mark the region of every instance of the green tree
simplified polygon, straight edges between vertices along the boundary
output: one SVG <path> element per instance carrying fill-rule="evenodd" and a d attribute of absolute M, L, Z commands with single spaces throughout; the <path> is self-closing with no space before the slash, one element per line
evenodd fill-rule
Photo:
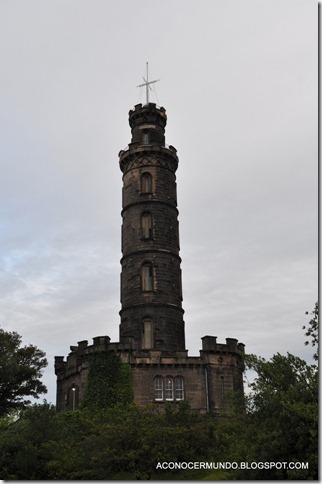
<path fill-rule="evenodd" d="M 319 304 L 320 303 L 316 302 L 315 307 L 311 314 L 313 316 L 306 327 L 305 324 L 302 329 L 306 330 L 306 331 L 305 335 L 310 338 L 311 338 L 311 342 L 312 347 L 317 347 L 313 357 L 316 362 L 318 359 L 318 328 L 319 318 L 318 320 L 319 312 Z M 309 345 L 311 343 L 310 342 L 306 340 L 305 345 Z M 307 310 L 305 314 L 307 314 L 308 316 L 309 312 Z"/>
<path fill-rule="evenodd" d="M 301 469 L 295 470 L 285 468 L 259 469 L 247 469 L 228 472 L 229 477 L 235 479 L 271 480 L 288 479 L 318 479 L 318 367 L 314 364 L 309 364 L 300 358 L 289 353 L 285 356 L 277 353 L 269 361 L 254 355 L 245 355 L 246 367 L 256 372 L 256 377 L 249 386 L 251 391 L 247 393 L 242 399 L 236 394 L 231 395 L 230 408 L 222 417 L 216 435 L 222 446 L 222 454 L 227 456 L 228 461 L 254 463 L 267 462 L 301 462 L 308 463 L 308 469 Z M 312 338 L 312 346 L 318 346 L 318 307 L 316 303 L 313 316 L 307 328 L 306 336 Z"/>
<path fill-rule="evenodd" d="M 42 374 L 42 370 L 47 364 L 44 352 L 33 345 L 21 346 L 22 341 L 21 336 L 14 332 L 7 332 L 0 328 L 0 417 L 6 415 L 11 411 L 18 408 L 23 408 L 31 402 L 24 397 L 30 396 L 38 399 L 40 394 L 48 392 L 45 386 L 40 380 Z"/>
<path fill-rule="evenodd" d="M 40 405 L 32 405 L 21 411 L 13 419 L 11 415 L 8 417 L 0 419 L 1 428 L 0 435 L 0 478 L 7 480 L 46 480 L 50 477 L 47 467 L 49 456 L 44 446 L 44 442 L 57 437 L 57 414 L 55 408 L 51 405 L 45 403 Z"/>
<path fill-rule="evenodd" d="M 251 472 L 250 478 L 257 479 L 317 479 L 318 465 L 318 378 L 316 365 L 309 365 L 301 359 L 289 353 L 285 356 L 278 353 L 268 360 L 252 355 L 247 355 L 246 362 L 248 368 L 255 370 L 258 375 L 250 385 L 252 392 L 249 397 L 248 410 L 249 414 L 247 426 L 244 430 L 245 444 L 247 451 L 246 460 L 260 462 L 309 462 L 309 470 L 272 469 L 268 470 L 262 469 L 242 473 L 240 477 L 244 477 Z"/>
<path fill-rule="evenodd" d="M 154 407 L 140 408 L 132 404 L 127 406 L 114 406 L 94 413 L 88 407 L 80 411 L 59 413 L 58 418 L 60 429 L 60 437 L 44 444 L 50 460 L 46 463 L 50 480 L 108 480 L 181 478 L 183 471 L 161 471 L 156 469 L 157 463 L 165 461 L 172 462 L 205 460 L 214 450 L 214 435 L 208 431 L 209 424 L 208 417 L 197 415 L 183 405 L 168 407 L 165 412 L 159 413 Z"/>

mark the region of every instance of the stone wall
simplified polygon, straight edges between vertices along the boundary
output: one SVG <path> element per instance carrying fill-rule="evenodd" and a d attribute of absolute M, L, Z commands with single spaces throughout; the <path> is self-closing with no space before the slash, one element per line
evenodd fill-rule
<path fill-rule="evenodd" d="M 89 368 L 90 355 L 97 351 L 112 351 L 118 353 L 123 361 L 131 364 L 132 383 L 135 403 L 139 405 L 154 405 L 162 409 L 167 402 L 165 393 L 162 401 L 156 400 L 155 393 L 154 378 L 159 377 L 165 380 L 171 377 L 175 383 L 177 377 L 182 377 L 184 385 L 183 399 L 188 402 L 192 409 L 204 413 L 209 411 L 216 414 L 220 413 L 228 404 L 227 396 L 230 391 L 243 391 L 243 365 L 244 345 L 229 337 L 224 344 L 217 344 L 216 337 L 207 336 L 203 338 L 203 347 L 199 357 L 189 357 L 186 350 L 174 352 L 170 355 L 158 350 L 136 350 L 130 339 L 128 345 L 118 343 L 111 343 L 108 336 L 93 338 L 93 345 L 88 346 L 86 341 L 79 342 L 77 346 L 72 346 L 66 362 L 62 357 L 55 357 L 55 370 L 57 377 L 57 410 L 72 409 L 79 404 L 84 397 Z"/>

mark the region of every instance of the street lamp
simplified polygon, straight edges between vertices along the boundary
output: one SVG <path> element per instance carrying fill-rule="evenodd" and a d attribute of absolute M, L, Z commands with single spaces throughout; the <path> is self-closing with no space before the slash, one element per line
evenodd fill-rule
<path fill-rule="evenodd" d="M 72 409 L 75 410 L 75 402 L 76 392 L 76 388 L 74 384 L 73 383 L 72 390 Z"/>

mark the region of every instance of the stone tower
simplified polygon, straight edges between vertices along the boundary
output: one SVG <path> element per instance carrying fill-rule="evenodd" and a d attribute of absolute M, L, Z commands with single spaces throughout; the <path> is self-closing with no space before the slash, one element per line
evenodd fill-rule
<path fill-rule="evenodd" d="M 121 308 L 120 342 L 132 341 L 134 349 L 156 349 L 168 354 L 185 349 L 185 341 L 182 302 L 181 273 L 179 251 L 179 236 L 176 185 L 176 172 L 178 165 L 178 159 L 175 148 L 165 145 L 165 128 L 167 119 L 165 109 L 150 103 L 144 106 L 140 104 L 128 113 L 132 136 L 128 149 L 119 153 L 121 169 L 123 173 L 122 230 L 122 241 Z"/>
<path fill-rule="evenodd" d="M 63 356 L 55 356 L 55 372 L 57 376 L 57 410 L 75 409 L 85 396 L 88 376 L 93 354 L 114 352 L 126 364 L 130 365 L 134 402 L 138 405 L 155 405 L 162 409 L 166 403 L 178 404 L 183 400 L 187 401 L 193 410 L 218 414 L 228 406 L 227 394 L 232 391 L 243 391 L 244 345 L 233 338 L 227 338 L 225 343 L 217 343 L 217 338 L 209 335 L 202 337 L 202 348 L 199 356 L 188 356 L 188 351 L 185 347 L 185 331 L 183 318 L 178 218 L 176 187 L 176 174 L 178 159 L 175 147 L 165 145 L 166 112 L 164 108 L 158 107 L 153 103 L 137 104 L 128 114 L 132 137 L 128 148 L 119 152 L 120 167 L 123 174 L 121 287 L 120 342 L 111 342 L 108 336 L 95 336 L 91 345 L 86 341 L 79 341 L 77 345 L 69 347 L 71 351 L 65 361 Z"/>

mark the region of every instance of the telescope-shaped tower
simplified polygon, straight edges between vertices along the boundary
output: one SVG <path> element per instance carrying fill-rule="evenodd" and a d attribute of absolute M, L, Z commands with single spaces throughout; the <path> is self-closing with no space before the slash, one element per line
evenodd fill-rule
<path fill-rule="evenodd" d="M 123 173 L 122 222 L 122 239 L 121 308 L 120 342 L 132 341 L 133 349 L 156 349 L 168 354 L 185 349 L 185 339 L 182 303 L 181 264 L 179 253 L 179 235 L 176 180 L 176 172 L 178 165 L 178 159 L 175 147 L 165 145 L 165 128 L 167 119 L 165 109 L 150 103 L 146 105 L 138 104 L 129 113 L 129 122 L 132 134 L 132 138 L 127 150 L 123 150 L 119 153 L 121 169 Z"/>
<path fill-rule="evenodd" d="M 94 337 L 91 345 L 86 341 L 80 341 L 74 346 L 70 346 L 70 352 L 66 360 L 61 356 L 55 356 L 55 372 L 57 376 L 57 410 L 75 409 L 86 396 L 89 373 L 96 355 L 100 353 L 107 358 L 113 353 L 130 371 L 134 402 L 138 405 L 157 405 L 161 410 L 169 401 L 176 405 L 185 399 L 194 411 L 220 414 L 229 404 L 228 393 L 232 391 L 243 392 L 244 345 L 233 338 L 226 338 L 225 344 L 217 343 L 217 337 L 207 335 L 202 338 L 202 348 L 199 356 L 189 356 L 185 344 L 185 330 L 182 305 L 181 266 L 176 185 L 176 171 L 178 167 L 178 156 L 175 148 L 165 144 L 165 128 L 167 119 L 165 109 L 149 102 L 147 93 L 146 105 L 138 104 L 128 113 L 132 136 L 129 146 L 119 153 L 120 168 L 123 174 L 122 201 L 122 235 L 120 337 L 118 342 L 111 342 L 107 335 Z M 150 83 L 147 76 L 144 86 L 148 91 Z"/>

